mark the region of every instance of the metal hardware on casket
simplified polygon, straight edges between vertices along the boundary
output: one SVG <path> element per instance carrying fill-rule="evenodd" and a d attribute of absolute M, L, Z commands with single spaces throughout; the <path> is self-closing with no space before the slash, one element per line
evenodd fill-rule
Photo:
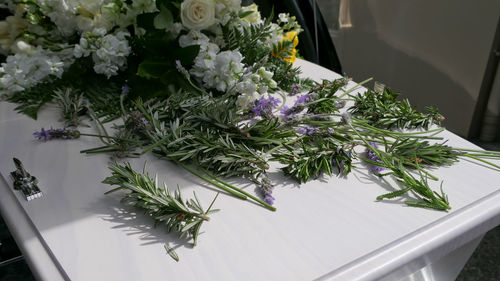
<path fill-rule="evenodd" d="M 20 190 L 25 197 L 28 202 L 32 200 L 43 196 L 43 194 L 39 188 L 37 184 L 38 184 L 38 180 L 33 176 L 28 173 L 24 168 L 21 161 L 16 158 L 12 158 L 16 167 L 16 170 L 10 173 L 13 180 L 15 190 Z"/>

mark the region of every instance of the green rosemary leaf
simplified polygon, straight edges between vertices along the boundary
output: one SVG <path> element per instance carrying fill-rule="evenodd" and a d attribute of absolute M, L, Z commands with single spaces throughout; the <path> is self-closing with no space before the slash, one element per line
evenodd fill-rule
<path fill-rule="evenodd" d="M 177 254 L 173 248 L 171 247 L 166 243 L 165 245 L 164 243 L 164 247 L 169 255 L 176 261 L 179 262 L 179 258 Z"/>
<path fill-rule="evenodd" d="M 394 197 L 399 197 L 405 194 L 413 188 L 414 187 L 410 186 L 409 187 L 389 193 L 381 195 L 376 198 L 376 200 L 389 199 L 396 198 Z"/>

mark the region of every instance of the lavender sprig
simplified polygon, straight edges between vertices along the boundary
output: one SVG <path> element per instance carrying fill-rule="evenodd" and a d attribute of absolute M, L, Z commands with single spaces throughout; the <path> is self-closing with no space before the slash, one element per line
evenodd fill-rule
<path fill-rule="evenodd" d="M 263 117 L 264 118 L 272 118 L 273 116 L 272 112 L 274 108 L 275 108 L 279 105 L 280 101 L 280 100 L 271 96 L 267 97 L 262 97 L 254 102 L 254 106 L 251 111 L 254 115 Z"/>
<path fill-rule="evenodd" d="M 293 106 L 292 107 L 284 106 L 282 107 L 281 112 L 281 119 L 284 121 L 288 121 L 294 119 L 294 117 L 305 109 L 305 105 L 315 99 L 315 95 L 313 94 L 305 94 L 297 97 Z"/>
<path fill-rule="evenodd" d="M 367 158 L 373 161 L 373 162 L 377 162 L 383 164 L 379 157 L 374 151 L 372 148 L 370 148 L 372 147 L 376 149 L 378 148 L 377 144 L 374 142 L 370 142 L 370 144 L 371 146 L 369 149 L 367 146 L 366 150 Z M 377 174 L 381 173 L 384 169 L 384 167 L 372 164 L 370 166 L 370 171 L 376 174 Z"/>
<path fill-rule="evenodd" d="M 34 132 L 33 135 L 39 140 L 48 141 L 46 140 L 59 139 L 75 139 L 80 138 L 81 134 L 78 130 L 64 129 L 66 128 L 60 129 L 54 129 L 52 128 L 48 130 L 46 130 L 42 127 L 40 131 Z"/>

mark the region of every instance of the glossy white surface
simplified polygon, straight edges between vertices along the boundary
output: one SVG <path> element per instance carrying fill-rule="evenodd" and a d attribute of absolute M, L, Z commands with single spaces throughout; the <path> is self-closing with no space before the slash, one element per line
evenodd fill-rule
<path fill-rule="evenodd" d="M 212 220 L 203 226 L 198 245 L 194 250 L 188 242 L 178 240 L 174 234 L 166 234 L 163 228 L 151 229 L 152 220 L 136 210 L 120 204 L 121 194 L 103 195 L 110 187 L 100 183 L 109 173 L 107 166 L 109 159 L 106 155 L 81 156 L 80 150 L 100 145 L 97 140 L 85 137 L 79 140 L 40 142 L 34 140 L 31 133 L 43 127 L 57 126 L 57 116 L 46 112 L 36 121 L 23 117 L 12 118 L 13 112 L 5 113 L 6 105 L 0 102 L 0 173 L 5 177 L 13 168 L 12 157 L 20 158 L 29 172 L 38 177 L 44 197 L 28 202 L 15 192 L 15 196 L 35 227 L 41 238 L 55 258 L 54 263 L 63 269 L 62 276 L 66 275 L 73 280 L 307 280 L 319 278 L 325 280 L 372 280 L 389 275 L 400 276 L 407 275 L 459 248 L 500 223 L 500 208 L 497 203 L 500 198 L 500 172 L 464 161 L 450 167 L 439 168 L 432 172 L 445 182 L 443 186 L 453 208 L 449 213 L 406 207 L 400 202 L 376 202 L 375 197 L 391 189 L 361 168 L 346 178 L 333 177 L 316 180 L 300 186 L 273 173 L 274 182 L 279 183 L 275 190 L 277 212 L 273 213 L 248 202 L 222 195 L 214 205 L 222 210 L 212 216 Z M 131 161 L 134 168 L 140 169 L 147 158 L 149 173 L 156 173 L 173 188 L 178 183 L 185 197 L 191 197 L 193 189 L 206 207 L 215 195 L 213 189 L 170 163 L 148 156 Z M 314 78 L 335 78 L 334 74 L 309 63 L 300 61 L 304 73 Z M 443 132 L 441 136 L 450 139 L 450 145 L 471 148 L 475 146 L 449 132 Z M 174 247 L 180 258 L 178 264 L 166 253 L 162 245 L 167 242 Z M 255 187 L 242 181 L 238 183 L 252 193 Z M 3 213 L 16 211 L 1 201 Z M 39 251 L 28 246 L 24 250 L 29 255 Z M 51 272 L 41 278 L 51 280 L 57 273 Z M 439 182 L 430 182 L 435 189 L 439 188 Z"/>

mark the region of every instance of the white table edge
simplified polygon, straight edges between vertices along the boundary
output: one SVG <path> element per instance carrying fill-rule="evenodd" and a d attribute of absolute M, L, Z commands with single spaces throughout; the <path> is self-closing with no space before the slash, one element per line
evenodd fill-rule
<path fill-rule="evenodd" d="M 50 251 L 28 216 L 13 194 L 7 181 L 1 174 L 0 176 L 0 188 L 2 195 L 0 198 L 0 212 L 2 216 L 26 261 L 32 273 L 37 280 L 48 280 L 52 281 L 65 280 L 70 280 Z"/>
<path fill-rule="evenodd" d="M 500 224 L 500 189 L 434 222 L 384 246 L 362 257 L 332 271 L 316 279 L 322 281 L 345 280 L 359 281 L 379 279 L 413 262 L 417 262 L 422 256 L 427 257 L 431 260 L 436 260 L 446 255 L 456 249 L 479 237 Z M 411 246 L 417 243 L 420 247 L 416 248 Z M 449 247 L 450 242 L 455 247 Z M 437 232 L 441 235 L 433 236 Z M 404 272 L 408 275 L 413 272 Z M 463 217 L 468 217 L 464 222 Z M 432 233 L 427 231 L 433 229 Z"/>

